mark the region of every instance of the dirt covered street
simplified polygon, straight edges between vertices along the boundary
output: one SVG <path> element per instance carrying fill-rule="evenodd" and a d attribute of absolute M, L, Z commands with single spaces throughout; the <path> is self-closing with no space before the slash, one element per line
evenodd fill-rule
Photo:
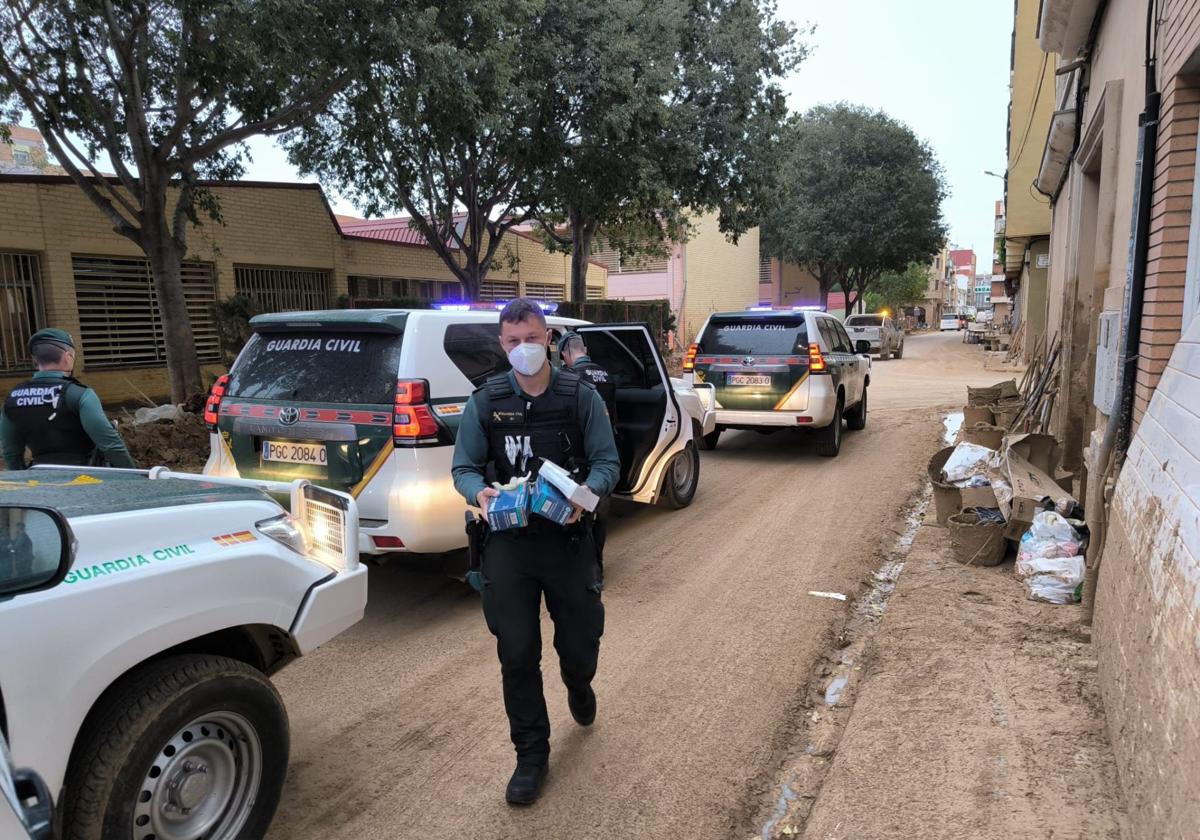
<path fill-rule="evenodd" d="M 427 563 L 398 563 L 372 570 L 367 620 L 277 676 L 292 722 L 292 766 L 271 837 L 280 840 L 351 838 L 743 838 L 755 834 L 778 767 L 791 746 L 814 667 L 831 644 L 848 604 L 808 594 L 811 589 L 853 595 L 862 589 L 902 529 L 902 510 L 923 487 L 926 463 L 942 436 L 941 411 L 961 405 L 966 385 L 989 384 L 1007 375 L 983 370 L 981 353 L 949 333 L 908 337 L 904 359 L 873 363 L 867 430 L 846 433 L 840 457 L 821 459 L 802 435 L 726 432 L 717 451 L 703 453 L 700 490 L 692 507 L 677 512 L 641 507 L 618 508 L 610 532 L 606 563 L 606 626 L 596 687 L 600 712 L 593 728 L 582 730 L 570 720 L 545 617 L 543 667 L 553 729 L 550 779 L 541 801 L 531 809 L 511 809 L 502 798 L 513 765 L 493 640 L 484 624 L 477 595 Z"/>

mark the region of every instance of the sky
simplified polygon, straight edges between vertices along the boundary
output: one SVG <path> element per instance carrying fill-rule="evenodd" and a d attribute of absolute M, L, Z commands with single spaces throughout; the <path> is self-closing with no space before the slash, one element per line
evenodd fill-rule
<path fill-rule="evenodd" d="M 1009 0 L 779 0 L 779 16 L 805 28 L 815 25 L 816 31 L 805 39 L 813 49 L 809 57 L 785 83 L 791 109 L 800 112 L 818 104 L 842 100 L 881 109 L 907 124 L 917 135 L 929 142 L 945 171 L 950 195 L 942 210 L 954 245 L 976 250 L 980 272 L 990 271 L 995 201 L 1004 197 L 1001 179 L 983 174 L 986 169 L 1003 174 L 1013 5 Z M 250 144 L 253 159 L 244 177 L 259 180 L 302 180 L 271 140 L 260 138 Z M 358 215 L 358 211 L 326 185 L 336 211 Z"/>

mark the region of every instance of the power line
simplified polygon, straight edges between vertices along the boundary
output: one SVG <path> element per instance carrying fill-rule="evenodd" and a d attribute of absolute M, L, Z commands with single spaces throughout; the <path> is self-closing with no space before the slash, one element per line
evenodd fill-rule
<path fill-rule="evenodd" d="M 1049 57 L 1049 53 L 1043 53 L 1043 58 L 1037 86 L 1033 103 L 1030 109 L 1029 116 L 1016 156 L 1009 164 L 1009 172 L 1015 167 L 1021 156 L 1025 147 L 1040 98 L 1046 74 L 1046 69 Z"/>

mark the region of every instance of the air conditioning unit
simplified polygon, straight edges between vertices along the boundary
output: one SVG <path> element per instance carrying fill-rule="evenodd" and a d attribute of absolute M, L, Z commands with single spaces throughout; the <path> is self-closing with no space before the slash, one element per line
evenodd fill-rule
<path fill-rule="evenodd" d="M 1105 415 L 1111 415 L 1116 408 L 1115 403 L 1119 372 L 1121 334 L 1120 311 L 1102 311 L 1098 321 L 1098 337 L 1096 354 L 1093 402 L 1096 408 Z"/>

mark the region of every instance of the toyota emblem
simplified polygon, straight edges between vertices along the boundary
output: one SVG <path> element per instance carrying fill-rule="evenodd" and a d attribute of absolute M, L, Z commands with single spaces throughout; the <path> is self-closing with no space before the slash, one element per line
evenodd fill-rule
<path fill-rule="evenodd" d="M 280 410 L 279 417 L 279 422 L 284 425 L 291 425 L 297 423 L 300 417 L 300 413 L 298 409 L 294 407 L 286 407 Z"/>
<path fill-rule="evenodd" d="M 743 359 L 742 364 L 745 366 L 752 366 L 757 361 L 752 357 L 748 357 Z"/>

